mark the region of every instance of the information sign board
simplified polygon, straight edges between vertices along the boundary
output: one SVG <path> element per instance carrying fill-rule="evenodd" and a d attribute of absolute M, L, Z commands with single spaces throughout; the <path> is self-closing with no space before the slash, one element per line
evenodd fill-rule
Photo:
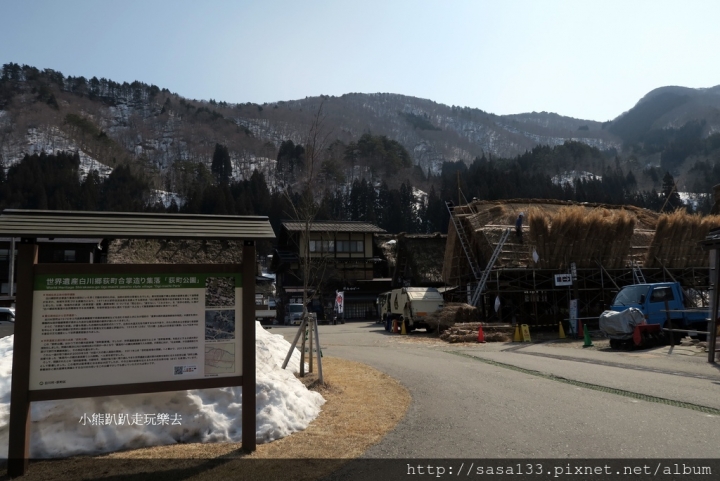
<path fill-rule="evenodd" d="M 56 274 L 36 274 L 34 278 L 30 372 L 30 390 L 39 390 L 200 379 L 215 377 L 241 376 L 242 372 L 242 276 L 238 273 L 163 273 L 155 267 L 148 273 Z"/>

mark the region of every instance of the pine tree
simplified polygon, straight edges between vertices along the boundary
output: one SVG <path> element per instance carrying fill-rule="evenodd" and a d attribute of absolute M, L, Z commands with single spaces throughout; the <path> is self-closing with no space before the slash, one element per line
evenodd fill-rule
<path fill-rule="evenodd" d="M 218 143 L 216 145 L 211 166 L 211 170 L 218 184 L 228 184 L 232 174 L 232 166 L 230 156 L 227 147 Z"/>

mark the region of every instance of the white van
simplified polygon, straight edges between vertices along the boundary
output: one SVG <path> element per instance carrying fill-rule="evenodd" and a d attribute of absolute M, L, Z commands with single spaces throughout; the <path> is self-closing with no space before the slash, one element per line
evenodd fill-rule
<path fill-rule="evenodd" d="M 424 328 L 430 333 L 435 328 L 430 326 L 425 322 L 425 318 L 436 311 L 442 309 L 444 305 L 444 300 L 442 296 L 436 288 L 409 287 L 405 287 L 400 289 L 396 289 L 391 292 L 389 299 L 389 307 L 388 316 L 397 319 L 401 317 L 405 319 L 409 330 L 413 330 L 417 328 Z"/>

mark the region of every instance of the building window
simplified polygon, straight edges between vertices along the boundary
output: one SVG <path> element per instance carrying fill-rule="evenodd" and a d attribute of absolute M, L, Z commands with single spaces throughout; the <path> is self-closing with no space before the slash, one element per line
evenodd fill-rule
<path fill-rule="evenodd" d="M 8 261 L 9 255 L 9 249 L 0 249 L 0 261 L 4 262 L 7 261 Z"/>
<path fill-rule="evenodd" d="M 58 263 L 67 262 L 76 262 L 76 250 L 56 250 L 53 254 L 53 261 Z"/>
<path fill-rule="evenodd" d="M 664 302 L 664 300 L 672 301 L 674 298 L 671 288 L 667 287 L 662 287 L 654 289 L 651 295 L 651 302 Z"/>
<path fill-rule="evenodd" d="M 317 240 L 309 240 L 309 248 L 310 252 L 316 252 L 330 253 L 334 252 L 335 246 L 335 241 Z"/>
<path fill-rule="evenodd" d="M 349 252 L 364 252 L 364 241 L 337 241 L 337 251 L 346 253 Z"/>

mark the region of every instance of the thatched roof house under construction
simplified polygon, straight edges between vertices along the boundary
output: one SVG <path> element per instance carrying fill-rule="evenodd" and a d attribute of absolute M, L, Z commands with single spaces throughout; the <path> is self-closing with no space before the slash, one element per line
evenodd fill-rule
<path fill-rule="evenodd" d="M 536 327 L 556 328 L 558 322 L 570 318 L 569 299 L 578 299 L 578 316 L 587 318 L 598 315 L 606 309 L 620 286 L 641 282 L 658 282 L 676 280 L 697 294 L 698 305 L 705 305 L 708 299 L 709 274 L 707 254 L 698 246 L 712 227 L 720 227 L 720 216 L 697 216 L 678 211 L 670 214 L 660 214 L 636 207 L 577 203 L 553 200 L 514 199 L 502 201 L 474 201 L 466 205 L 453 207 L 449 227 L 442 276 L 449 286 L 462 286 L 456 292 L 457 300 L 472 299 L 485 279 L 484 290 L 476 299 L 484 320 L 526 323 Z M 573 262 L 576 267 L 577 278 L 571 287 L 555 285 L 554 274 L 570 272 Z M 487 266 L 506 230 L 510 232 L 491 270 Z M 515 222 L 521 212 L 525 213 L 521 239 L 515 235 Z"/>
<path fill-rule="evenodd" d="M 633 266 L 679 268 L 708 266 L 707 255 L 700 249 L 698 242 L 702 241 L 712 227 L 720 227 L 720 216 L 702 217 L 681 212 L 661 214 L 633 206 L 578 203 L 555 200 L 515 199 L 502 201 L 474 201 L 466 205 L 454 207 L 454 214 L 467 237 L 470 249 L 480 267 L 485 268 L 505 229 L 513 229 L 518 215 L 524 212 L 523 235 L 522 242 L 513 232 L 505 243 L 494 267 L 506 268 L 568 269 L 572 262 L 579 268 L 591 268 L 619 269 Z M 449 226 L 442 277 L 447 284 L 458 285 L 472 280 L 472 273 L 452 220 Z M 535 251 L 537 262 L 532 258 Z"/>

